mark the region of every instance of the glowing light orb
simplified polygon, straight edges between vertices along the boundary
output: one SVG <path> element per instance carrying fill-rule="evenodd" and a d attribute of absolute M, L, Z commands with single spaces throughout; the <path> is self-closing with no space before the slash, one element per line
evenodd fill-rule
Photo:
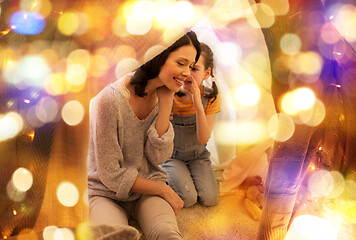
<path fill-rule="evenodd" d="M 20 0 L 20 9 L 27 12 L 39 12 L 42 6 L 42 1 L 40 0 Z"/>
<path fill-rule="evenodd" d="M 316 98 L 314 93 L 311 89 L 304 87 L 303 88 L 299 88 L 294 91 L 293 94 L 293 99 L 294 103 L 298 110 L 305 110 L 309 109 L 314 105 L 315 101 Z"/>
<path fill-rule="evenodd" d="M 295 126 L 293 120 L 287 115 L 281 113 L 273 116 L 272 116 L 268 122 L 267 129 L 268 133 L 272 139 L 277 140 L 275 141 L 283 142 L 289 139 L 294 134 Z"/>
<path fill-rule="evenodd" d="M 66 81 L 73 85 L 81 85 L 86 82 L 87 75 L 87 71 L 86 70 L 82 65 L 78 64 L 72 64 L 67 67 L 66 77 Z"/>
<path fill-rule="evenodd" d="M 13 31 L 19 34 L 28 35 L 35 35 L 40 33 L 44 30 L 45 26 L 45 20 L 43 16 L 39 13 L 33 12 L 20 11 L 13 13 L 13 14 L 10 19 L 10 21 L 11 27 Z"/>
<path fill-rule="evenodd" d="M 47 123 L 55 121 L 58 114 L 59 109 L 58 104 L 52 97 L 43 97 L 36 106 L 36 115 L 38 119 L 44 123 Z"/>
<path fill-rule="evenodd" d="M 9 181 L 6 187 L 6 191 L 8 198 L 15 202 L 20 202 L 24 200 L 26 196 L 26 192 L 18 190 L 14 185 L 13 180 Z"/>
<path fill-rule="evenodd" d="M 126 58 L 124 59 L 123 59 L 116 65 L 115 74 L 117 78 L 120 78 L 125 75 L 139 66 L 139 62 L 135 59 L 131 58 Z"/>
<path fill-rule="evenodd" d="M 55 226 L 46 226 L 43 231 L 42 235 L 44 240 L 54 240 L 54 235 L 56 231 L 59 228 Z"/>
<path fill-rule="evenodd" d="M 217 62 L 219 62 L 219 64 L 226 65 L 230 65 L 236 62 L 240 59 L 242 55 L 242 51 L 240 47 L 234 43 L 232 42 L 224 42 L 218 46 L 216 52 L 215 51 L 216 54 Z"/>
<path fill-rule="evenodd" d="M 126 25 L 127 32 L 133 35 L 144 35 L 149 32 L 152 27 L 152 18 L 149 16 L 145 14 L 144 15 L 132 14 L 127 18 Z"/>
<path fill-rule="evenodd" d="M 177 22 L 181 24 L 183 25 L 181 26 L 187 26 L 193 17 L 194 15 L 194 7 L 190 2 L 186 1 L 177 1 L 179 2 L 175 2 L 172 6 L 172 11 L 173 15 L 172 16 L 175 20 Z"/>
<path fill-rule="evenodd" d="M 324 119 L 325 118 L 326 110 L 325 106 L 321 100 L 320 99 L 316 99 L 314 105 L 310 108 L 304 111 L 299 112 L 298 116 L 303 123 L 309 126 L 316 126 L 320 124 Z"/>
<path fill-rule="evenodd" d="M 297 74 L 312 75 L 319 75 L 321 71 L 323 63 L 323 61 L 319 54 L 315 52 L 309 52 L 299 53 L 294 60 L 294 64 L 292 60 L 290 68 Z"/>
<path fill-rule="evenodd" d="M 29 190 L 31 187 L 33 183 L 33 178 L 31 172 L 25 168 L 19 168 L 13 173 L 12 177 L 12 181 L 14 186 L 19 190 L 24 192 Z"/>
<path fill-rule="evenodd" d="M 76 229 L 76 235 L 78 240 L 94 239 L 93 232 L 91 228 L 91 227 L 90 223 L 86 222 L 83 222 L 79 224 Z"/>
<path fill-rule="evenodd" d="M 327 197 L 330 198 L 336 198 L 340 196 L 343 192 L 345 188 L 345 180 L 341 173 L 337 171 L 331 171 L 330 173 L 333 179 L 333 188 L 331 192 L 329 193 Z"/>
<path fill-rule="evenodd" d="M 89 69 L 90 65 L 90 61 L 91 59 L 89 51 L 84 49 L 76 49 L 70 53 L 66 59 L 66 62 L 68 66 L 76 64 L 78 64 L 82 66 L 86 69 Z"/>
<path fill-rule="evenodd" d="M 76 205 L 79 199 L 79 193 L 77 188 L 73 183 L 69 182 L 61 182 L 57 188 L 57 197 L 60 203 L 65 206 L 68 207 L 72 207 Z"/>
<path fill-rule="evenodd" d="M 68 228 L 59 228 L 55 230 L 54 235 L 54 239 L 52 240 L 75 240 L 75 236 L 73 232 Z"/>
<path fill-rule="evenodd" d="M 162 45 L 155 45 L 148 49 L 144 55 L 144 62 L 146 62 L 154 57 L 165 50 L 165 47 Z"/>
<path fill-rule="evenodd" d="M 300 51 L 302 43 L 298 35 L 289 33 L 290 34 L 286 34 L 281 38 L 280 43 L 280 47 L 283 52 L 288 55 L 294 55 L 298 53 Z"/>
<path fill-rule="evenodd" d="M 15 137 L 23 128 L 23 121 L 22 116 L 15 112 L 10 112 L 5 115 L 0 115 L 0 142 L 7 139 Z"/>
<path fill-rule="evenodd" d="M 63 73 L 55 73 L 57 74 L 52 74 L 45 79 L 44 89 L 51 95 L 58 95 L 67 93 L 69 89 L 65 82 L 66 82 L 66 75 Z"/>
<path fill-rule="evenodd" d="M 268 5 L 264 3 L 258 3 L 251 6 L 251 9 L 254 15 L 247 18 L 248 22 L 252 27 L 257 28 L 267 28 L 273 25 L 275 20 L 275 14 L 272 8 Z"/>
<path fill-rule="evenodd" d="M 326 220 L 316 216 L 308 215 L 301 215 L 296 217 L 293 221 L 289 230 L 288 231 L 284 240 L 337 240 L 337 232 L 335 228 Z"/>
<path fill-rule="evenodd" d="M 251 83 L 245 83 L 247 84 L 243 84 L 237 87 L 234 93 L 235 100 L 240 104 L 243 106 L 252 106 L 258 103 L 258 102 L 260 98 L 260 91 L 258 87 L 255 84 Z"/>
<path fill-rule="evenodd" d="M 67 12 L 59 16 L 57 26 L 58 30 L 64 35 L 65 35 L 69 36 L 74 34 L 77 30 L 79 27 L 79 20 L 78 15 L 72 12 Z"/>
<path fill-rule="evenodd" d="M 323 170 L 319 170 L 312 173 L 312 174 L 309 179 L 308 184 L 308 188 L 311 193 L 314 197 L 323 197 L 327 196 L 331 193 L 334 188 L 334 181 L 332 176 L 329 171 Z"/>
<path fill-rule="evenodd" d="M 63 106 L 61 114 L 62 115 L 62 119 L 69 125 L 72 126 L 78 125 L 83 119 L 84 115 L 84 108 L 82 104 L 79 102 L 74 100 L 68 102 Z"/>
<path fill-rule="evenodd" d="M 237 121 L 236 126 L 236 132 L 233 134 L 236 134 L 236 144 L 239 145 L 244 145 L 255 144 L 262 140 L 267 136 L 265 124 L 263 122 L 255 121 Z"/>

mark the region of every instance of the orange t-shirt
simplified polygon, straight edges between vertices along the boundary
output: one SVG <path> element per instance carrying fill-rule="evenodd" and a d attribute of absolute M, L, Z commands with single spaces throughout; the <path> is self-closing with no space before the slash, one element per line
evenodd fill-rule
<path fill-rule="evenodd" d="M 170 114 L 175 115 L 187 116 L 195 114 L 195 108 L 192 100 L 185 101 L 176 95 L 174 95 L 173 102 L 172 113 Z M 219 99 L 219 95 L 218 94 L 215 100 L 214 99 L 214 98 L 208 100 L 204 111 L 206 115 L 210 114 L 214 114 L 221 111 Z M 201 96 L 203 96 L 205 88 L 203 87 L 201 90 Z"/>

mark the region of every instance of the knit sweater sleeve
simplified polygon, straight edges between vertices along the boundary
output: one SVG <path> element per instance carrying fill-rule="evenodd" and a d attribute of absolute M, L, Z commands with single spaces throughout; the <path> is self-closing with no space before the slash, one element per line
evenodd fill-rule
<path fill-rule="evenodd" d="M 150 162 L 154 165 L 159 165 L 165 162 L 172 155 L 173 149 L 173 144 L 174 132 L 172 124 L 169 121 L 169 127 L 166 133 L 159 137 L 155 126 L 156 124 L 156 119 L 155 119 L 149 128 L 147 132 L 148 137 L 147 140 L 145 147 L 145 152 L 146 156 Z"/>
<path fill-rule="evenodd" d="M 119 119 L 118 114 L 119 105 L 115 91 L 111 88 L 107 88 L 104 92 L 93 99 L 93 106 L 90 118 L 91 132 L 93 138 L 95 159 L 98 173 L 100 181 L 109 189 L 114 192 L 119 199 L 126 199 L 134 193 L 129 193 L 138 175 L 138 171 L 134 168 L 125 168 L 119 165 L 123 162 L 123 155 L 118 138 L 118 123 Z"/>

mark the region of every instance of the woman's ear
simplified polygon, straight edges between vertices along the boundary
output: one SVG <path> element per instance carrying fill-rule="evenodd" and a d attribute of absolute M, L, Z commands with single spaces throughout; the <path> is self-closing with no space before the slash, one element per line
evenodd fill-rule
<path fill-rule="evenodd" d="M 209 67 L 210 68 L 206 69 L 205 73 L 204 80 L 208 79 L 211 75 L 211 68 Z"/>

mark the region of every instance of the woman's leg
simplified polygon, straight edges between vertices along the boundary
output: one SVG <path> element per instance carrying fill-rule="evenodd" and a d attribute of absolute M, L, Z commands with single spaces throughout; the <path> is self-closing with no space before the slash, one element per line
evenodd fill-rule
<path fill-rule="evenodd" d="M 136 218 L 141 228 L 145 235 L 148 240 L 174 240 L 183 239 L 179 231 L 177 222 L 176 217 L 172 208 L 167 201 L 160 197 L 156 196 L 150 196 L 144 195 L 137 201 L 136 210 Z"/>
<path fill-rule="evenodd" d="M 195 160 L 189 162 L 188 167 L 189 169 L 198 194 L 198 202 L 204 206 L 213 206 L 217 204 L 218 200 L 218 185 L 212 168 L 210 158 L 203 158 Z"/>
<path fill-rule="evenodd" d="M 194 205 L 197 201 L 197 194 L 191 175 L 187 166 L 185 162 L 180 160 L 174 159 L 170 159 L 160 166 L 168 173 L 168 182 L 171 188 L 176 191 L 176 192 L 181 198 L 184 202 L 184 207 L 190 207 Z"/>
<path fill-rule="evenodd" d="M 96 225 L 100 224 L 113 225 L 128 225 L 128 221 L 127 216 L 125 210 L 121 207 L 114 201 L 108 198 L 104 197 L 96 196 L 94 196 L 89 198 L 89 218 L 91 223 Z"/>

